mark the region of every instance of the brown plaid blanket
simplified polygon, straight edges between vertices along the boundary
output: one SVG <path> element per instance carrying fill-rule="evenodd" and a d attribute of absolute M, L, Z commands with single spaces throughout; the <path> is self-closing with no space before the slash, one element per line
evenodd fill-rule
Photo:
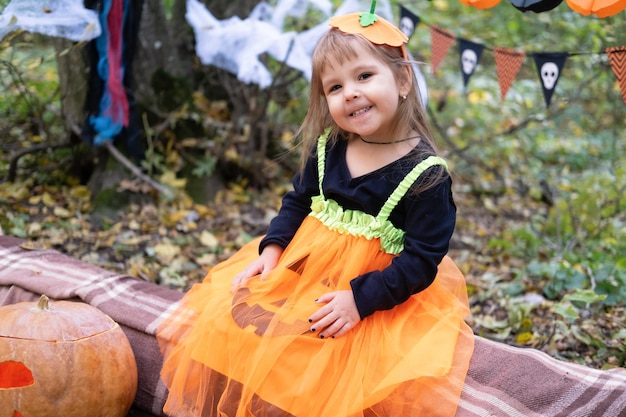
<path fill-rule="evenodd" d="M 44 293 L 52 299 L 71 299 L 88 303 L 100 309 L 120 324 L 126 333 L 133 349 L 138 367 L 139 386 L 134 405 L 135 409 L 160 416 L 167 391 L 158 379 L 162 358 L 154 335 L 156 327 L 183 296 L 180 292 L 124 275 L 119 275 L 80 261 L 53 250 L 31 251 L 20 247 L 21 239 L 0 236 L 0 305 L 36 300 Z M 492 416 L 497 417 L 615 417 L 626 416 L 626 369 L 615 369 L 603 371 L 557 360 L 537 350 L 517 348 L 476 337 L 475 348 L 456 417 Z"/>

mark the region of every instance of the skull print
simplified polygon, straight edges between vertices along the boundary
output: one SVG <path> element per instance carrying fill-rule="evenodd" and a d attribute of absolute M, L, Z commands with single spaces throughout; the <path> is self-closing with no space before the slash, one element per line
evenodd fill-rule
<path fill-rule="evenodd" d="M 544 88 L 548 90 L 552 90 L 554 88 L 559 75 L 559 71 L 558 67 L 555 63 L 551 62 L 546 62 L 541 66 L 540 73 Z"/>
<path fill-rule="evenodd" d="M 477 64 L 478 59 L 477 55 L 475 51 L 471 49 L 464 49 L 461 56 L 462 69 L 464 74 L 468 75 L 472 74 Z"/>

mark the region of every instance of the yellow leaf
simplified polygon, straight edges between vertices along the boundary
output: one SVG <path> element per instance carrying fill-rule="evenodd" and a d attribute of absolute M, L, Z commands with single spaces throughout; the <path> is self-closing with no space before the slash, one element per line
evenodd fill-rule
<path fill-rule="evenodd" d="M 30 189 L 32 185 L 32 181 L 28 181 L 21 183 L 8 183 L 0 184 L 0 194 L 12 199 L 19 200 L 23 200 L 27 198 L 31 195 Z"/>
<path fill-rule="evenodd" d="M 198 213 L 200 217 L 204 217 L 210 215 L 214 215 L 214 214 L 210 209 L 210 208 L 205 205 L 199 204 L 193 204 L 193 209 Z"/>
<path fill-rule="evenodd" d="M 230 147 L 224 152 L 224 156 L 227 160 L 237 162 L 235 161 L 239 161 L 240 157 L 238 152 L 237 151 L 234 147 Z"/>
<path fill-rule="evenodd" d="M 36 205 L 40 203 L 41 201 L 41 195 L 34 195 L 36 196 L 31 196 L 28 201 L 30 205 Z"/>
<path fill-rule="evenodd" d="M 73 197 L 83 199 L 89 199 L 91 195 L 90 191 L 88 187 L 83 185 L 79 185 L 71 188 L 70 193 Z"/>
<path fill-rule="evenodd" d="M 525 345 L 530 343 L 533 339 L 533 334 L 530 332 L 525 332 L 521 333 L 517 336 L 516 341 L 518 344 Z"/>
<path fill-rule="evenodd" d="M 168 215 L 169 219 L 170 222 L 175 224 L 176 223 L 183 219 L 188 215 L 189 211 L 185 210 L 184 210 L 173 213 L 169 213 Z"/>
<path fill-rule="evenodd" d="M 180 252 L 180 247 L 172 244 L 166 243 L 160 243 L 162 244 L 157 244 L 154 248 L 155 253 L 161 262 L 166 263 L 170 263 Z"/>
<path fill-rule="evenodd" d="M 198 265 L 205 266 L 211 266 L 216 264 L 217 262 L 217 255 L 212 253 L 208 253 L 210 254 L 205 254 L 199 257 L 195 260 Z"/>
<path fill-rule="evenodd" d="M 30 61 L 26 63 L 26 67 L 30 70 L 34 70 L 40 67 L 43 62 L 44 62 L 44 58 L 42 57 L 37 57 L 39 58 L 35 58 Z"/>
<path fill-rule="evenodd" d="M 285 143 L 289 143 L 293 140 L 294 136 L 294 133 L 290 131 L 284 131 L 281 136 L 281 141 Z"/>
<path fill-rule="evenodd" d="M 48 192 L 44 192 L 42 196 L 42 200 L 44 205 L 48 207 L 52 207 L 56 205 L 56 201 L 54 199 Z"/>
<path fill-rule="evenodd" d="M 44 250 L 48 249 L 48 245 L 39 241 L 33 241 L 29 240 L 23 242 L 19 245 L 22 249 L 34 251 L 35 250 Z"/>
<path fill-rule="evenodd" d="M 473 91 L 475 92 L 470 92 L 468 95 L 468 101 L 472 104 L 478 104 L 482 101 L 482 94 L 479 92 L 477 92 Z"/>
<path fill-rule="evenodd" d="M 206 247 L 212 250 L 216 249 L 218 247 L 219 243 L 218 239 L 211 233 L 205 230 L 201 233 L 200 238 L 200 242 Z"/>
<path fill-rule="evenodd" d="M 67 209 L 57 206 L 55 206 L 53 211 L 54 215 L 58 217 L 64 218 L 68 218 L 70 217 L 70 213 Z"/>
<path fill-rule="evenodd" d="M 160 178 L 160 182 L 166 185 L 168 185 L 174 188 L 183 189 L 186 185 L 186 179 L 177 179 L 175 173 L 172 171 L 167 171 L 163 173 L 163 174 Z"/>
<path fill-rule="evenodd" d="M 28 236 L 32 237 L 36 237 L 40 235 L 42 228 L 41 223 L 37 222 L 33 222 L 28 225 Z"/>

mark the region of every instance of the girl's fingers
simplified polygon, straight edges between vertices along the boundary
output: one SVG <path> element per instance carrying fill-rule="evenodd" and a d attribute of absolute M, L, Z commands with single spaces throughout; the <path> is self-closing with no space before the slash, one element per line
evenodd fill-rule
<path fill-rule="evenodd" d="M 352 327 L 349 323 L 345 323 L 344 325 L 339 328 L 339 330 L 332 335 L 331 334 L 331 338 L 337 338 L 342 336 L 346 334 L 353 326 Z"/>
<path fill-rule="evenodd" d="M 325 305 L 317 310 L 314 314 L 309 317 L 309 322 L 314 323 L 319 328 L 325 324 L 322 320 L 324 320 L 333 310 L 331 306 Z M 326 325 L 330 324 L 329 320 L 325 320 L 327 321 Z M 321 302 L 319 298 L 316 302 Z"/>
<path fill-rule="evenodd" d="M 319 332 L 319 337 L 323 339 L 328 338 L 336 338 L 341 336 L 347 333 L 353 326 L 347 322 L 343 322 L 340 318 L 334 322 L 334 323 L 324 330 Z"/>

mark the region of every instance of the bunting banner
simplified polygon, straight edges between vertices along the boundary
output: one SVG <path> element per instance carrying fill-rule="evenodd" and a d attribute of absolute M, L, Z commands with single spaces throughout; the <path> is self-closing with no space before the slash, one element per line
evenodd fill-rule
<path fill-rule="evenodd" d="M 566 51 L 559 53 L 534 53 L 532 54 L 541 84 L 546 107 L 550 107 L 551 98 L 561 74 L 566 60 L 569 55 Z"/>
<path fill-rule="evenodd" d="M 464 87 L 467 89 L 470 78 L 473 74 L 480 60 L 484 49 L 484 45 L 480 44 L 461 38 L 458 39 L 459 48 L 460 62 L 461 70 L 463 75 Z"/>
<path fill-rule="evenodd" d="M 567 0 L 567 3 L 570 8 L 579 13 L 586 16 L 592 14 L 602 18 L 615 15 L 625 9 L 626 9 L 626 0 Z"/>
<path fill-rule="evenodd" d="M 516 77 L 520 69 L 526 55 L 524 51 L 519 51 L 501 47 L 494 47 L 494 54 L 496 67 L 496 71 L 498 75 L 498 81 L 500 88 L 502 102 L 503 101 L 509 89 Z"/>
<path fill-rule="evenodd" d="M 602 18 L 615 15 L 626 9 L 626 0 L 567 0 L 566 2 L 571 9 L 581 14 L 586 16 L 594 14 Z M 518 9 L 523 12 L 530 10 L 538 13 L 548 11 L 557 7 L 563 0 L 509 0 L 510 3 Z M 484 9 L 491 8 L 498 4 L 500 0 L 459 0 L 462 4 L 480 9 Z"/>
<path fill-rule="evenodd" d="M 449 31 L 433 25 L 430 27 L 431 39 L 431 57 L 432 73 L 435 74 L 441 62 L 457 38 Z"/>
<path fill-rule="evenodd" d="M 471 6 L 476 8 L 479 9 L 486 9 L 491 8 L 497 5 L 500 1 L 501 0 L 460 0 L 461 3 L 467 6 Z"/>
<path fill-rule="evenodd" d="M 606 54 L 608 55 L 612 69 L 617 78 L 621 92 L 624 103 L 626 103 L 626 46 L 620 46 L 618 47 L 611 47 L 606 49 Z"/>
<path fill-rule="evenodd" d="M 458 41 L 460 70 L 462 74 L 464 88 L 468 89 L 469 81 L 476 70 L 484 51 L 493 51 L 501 99 L 503 101 L 516 78 L 527 55 L 532 56 L 543 95 L 546 107 L 549 108 L 557 84 L 563 73 L 563 68 L 568 58 L 574 55 L 583 55 L 589 53 L 549 52 L 530 52 L 500 47 L 490 48 L 484 45 L 462 38 L 457 38 L 454 34 L 443 28 L 423 22 L 421 18 L 400 5 L 402 16 L 411 16 L 412 21 L 424 24 L 430 28 L 431 40 L 431 61 L 432 73 L 435 73 L 454 42 Z M 623 100 L 626 104 L 626 46 L 608 47 L 602 52 L 596 54 L 606 53 L 609 57 L 612 69 L 616 76 Z M 535 7 L 537 10 L 548 7 L 548 2 L 553 5 L 563 0 L 508 0 L 514 2 L 521 7 Z M 540 2 L 544 4 L 532 6 Z M 414 26 L 411 31 L 416 31 Z"/>
<path fill-rule="evenodd" d="M 551 10 L 557 7 L 563 0 L 508 0 L 514 7 L 523 12 L 530 11 L 537 13 L 539 13 Z"/>
<path fill-rule="evenodd" d="M 402 32 L 410 39 L 419 23 L 420 23 L 420 18 L 415 14 L 400 4 L 400 22 L 399 27 Z"/>

